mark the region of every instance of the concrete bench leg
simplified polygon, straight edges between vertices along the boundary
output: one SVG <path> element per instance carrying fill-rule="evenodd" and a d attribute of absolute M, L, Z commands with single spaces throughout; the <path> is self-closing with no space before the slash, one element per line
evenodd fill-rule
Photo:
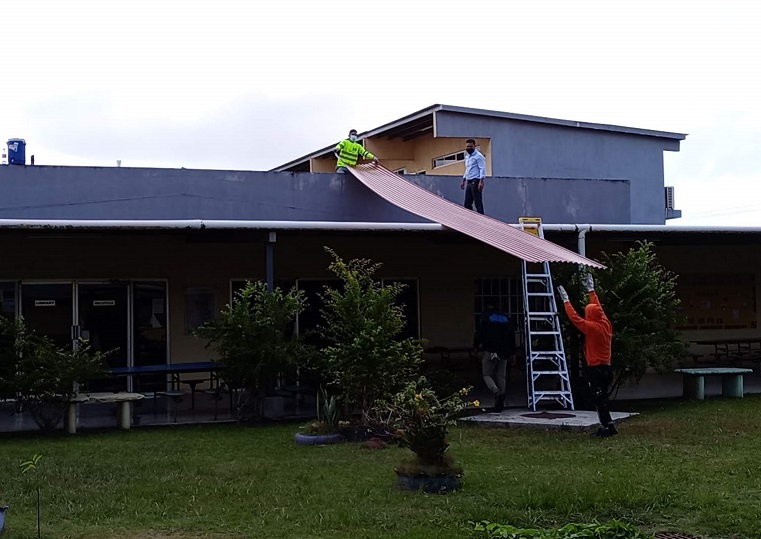
<path fill-rule="evenodd" d="M 129 430 L 131 426 L 131 404 L 129 401 L 117 402 L 117 419 L 118 427 L 124 430 Z"/>
<path fill-rule="evenodd" d="M 743 397 L 744 390 L 743 385 L 743 374 L 738 374 L 736 375 L 722 375 L 722 394 L 724 397 L 741 398 Z"/>
<path fill-rule="evenodd" d="M 704 376 L 683 375 L 683 394 L 685 398 L 687 398 L 701 401 L 705 399 Z"/>
<path fill-rule="evenodd" d="M 69 403 L 67 407 L 66 415 L 64 417 L 64 425 L 65 431 L 69 434 L 75 434 L 77 426 L 76 423 L 76 417 L 77 407 L 76 403 Z"/>

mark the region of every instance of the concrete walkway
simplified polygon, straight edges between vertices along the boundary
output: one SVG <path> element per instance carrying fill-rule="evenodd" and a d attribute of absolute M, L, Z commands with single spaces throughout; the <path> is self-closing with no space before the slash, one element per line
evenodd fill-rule
<path fill-rule="evenodd" d="M 489 427 L 527 427 L 584 431 L 592 431 L 597 429 L 599 425 L 596 412 L 590 411 L 546 410 L 535 412 L 523 409 L 509 409 L 499 413 L 485 413 L 461 418 L 458 423 Z M 611 416 L 614 422 L 618 423 L 637 414 L 624 412 L 612 412 Z"/>

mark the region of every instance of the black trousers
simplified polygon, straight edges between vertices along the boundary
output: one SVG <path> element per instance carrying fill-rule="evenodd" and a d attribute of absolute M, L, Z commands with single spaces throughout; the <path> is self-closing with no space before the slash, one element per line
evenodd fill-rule
<path fill-rule="evenodd" d="M 484 214 L 482 195 L 482 191 L 478 189 L 479 180 L 468 180 L 465 187 L 465 197 L 464 206 L 472 211 L 473 207 L 475 201 L 476 211 L 481 214 Z"/>
<path fill-rule="evenodd" d="M 612 421 L 609 409 L 608 390 L 613 380 L 613 371 L 611 365 L 599 365 L 597 366 L 590 366 L 587 370 L 590 388 L 592 392 L 593 401 L 596 407 L 599 421 L 603 428 L 612 425 Z"/>

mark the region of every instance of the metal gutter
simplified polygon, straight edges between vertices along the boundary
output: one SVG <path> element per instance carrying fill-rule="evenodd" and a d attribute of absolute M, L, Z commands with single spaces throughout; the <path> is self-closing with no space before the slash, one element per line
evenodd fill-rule
<path fill-rule="evenodd" d="M 59 219 L 0 219 L 0 229 L 27 228 L 38 228 L 163 229 L 187 229 L 191 230 L 212 229 L 309 230 L 383 231 L 443 231 L 450 228 L 438 223 L 370 222 L 254 220 L 204 220 L 200 219 L 180 220 L 81 220 Z M 581 233 L 598 232 L 617 232 L 700 233 L 742 233 L 761 234 L 761 227 L 735 226 L 720 226 L 597 224 L 542 224 L 544 231 Z M 514 228 L 521 228 L 518 224 L 504 223 Z"/>
<path fill-rule="evenodd" d="M 66 220 L 44 219 L 0 219 L 0 229 L 107 229 L 162 230 L 246 229 L 261 230 L 310 230 L 343 231 L 441 231 L 447 228 L 437 223 L 408 223 L 360 222 L 302 221 L 287 221 L 195 220 Z"/>
<path fill-rule="evenodd" d="M 630 232 L 687 233 L 761 233 L 761 226 L 756 227 L 750 226 L 707 226 L 703 225 L 699 226 L 687 225 L 651 225 L 629 224 L 542 224 L 544 231 L 563 232 Z"/>

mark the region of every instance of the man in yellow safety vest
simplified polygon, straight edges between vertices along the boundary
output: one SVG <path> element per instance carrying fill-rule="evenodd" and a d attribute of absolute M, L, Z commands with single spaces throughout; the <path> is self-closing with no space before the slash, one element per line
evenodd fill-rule
<path fill-rule="evenodd" d="M 348 167 L 352 167 L 356 165 L 359 157 L 373 160 L 375 164 L 379 163 L 378 158 L 368 151 L 364 149 L 362 145 L 357 142 L 358 137 L 355 129 L 350 130 L 348 138 L 343 140 L 335 147 L 334 152 L 337 158 L 336 172 L 342 174 L 348 173 Z"/>

